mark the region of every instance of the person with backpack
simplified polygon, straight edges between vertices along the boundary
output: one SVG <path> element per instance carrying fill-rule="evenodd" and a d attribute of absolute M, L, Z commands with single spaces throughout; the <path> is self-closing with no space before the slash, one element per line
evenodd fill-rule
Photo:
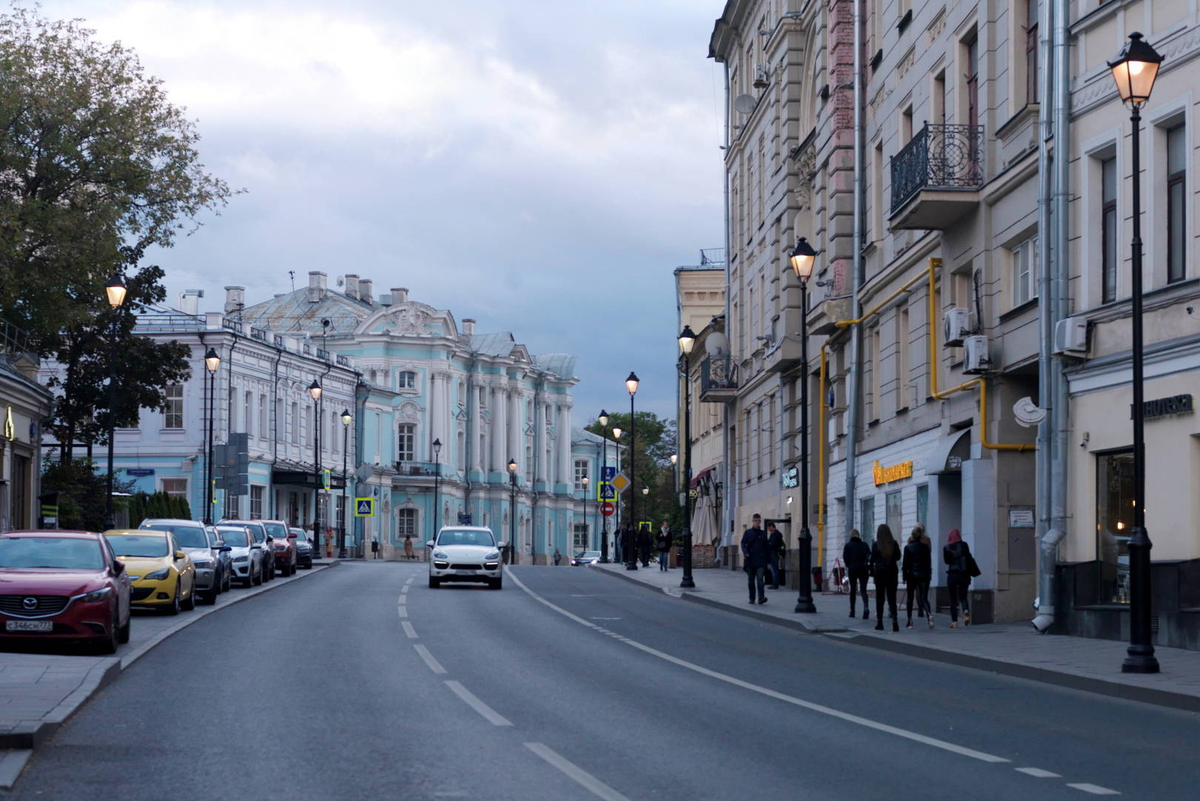
<path fill-rule="evenodd" d="M 876 586 L 877 630 L 883 630 L 884 603 L 886 598 L 891 615 L 893 633 L 899 631 L 896 599 L 901 555 L 900 549 L 894 538 L 890 529 L 886 524 L 879 524 L 877 531 L 876 540 L 871 554 L 870 563 Z"/>
<path fill-rule="evenodd" d="M 785 545 L 782 533 L 777 528 L 774 523 L 767 523 L 769 558 L 769 567 L 772 577 L 772 583 L 769 588 L 773 590 L 780 589 L 781 569 L 781 563 L 785 553 Z"/>
<path fill-rule="evenodd" d="M 847 571 L 850 584 L 850 618 L 856 618 L 856 590 L 861 592 L 863 604 L 863 620 L 869 620 L 869 602 L 867 589 L 870 571 L 871 548 L 862 540 L 858 529 L 853 529 L 850 534 L 850 538 L 844 547 L 842 556 L 844 566 Z"/>
<path fill-rule="evenodd" d="M 660 572 L 664 572 L 669 570 L 669 555 L 672 539 L 667 521 L 663 521 L 655 540 L 655 548 L 658 553 Z"/>
<path fill-rule="evenodd" d="M 928 590 L 932 575 L 931 552 L 930 540 L 924 535 L 923 527 L 918 525 L 913 530 L 903 552 L 902 572 L 906 585 L 907 622 L 906 628 L 913 628 L 912 616 L 913 600 L 917 601 L 919 616 L 926 616 L 929 629 L 934 627 L 933 615 L 929 607 Z"/>
<path fill-rule="evenodd" d="M 947 566 L 947 579 L 951 610 L 951 628 L 958 628 L 958 604 L 962 603 L 964 627 L 970 625 L 969 586 L 973 575 L 978 575 L 978 570 L 968 544 L 962 539 L 960 531 L 956 528 L 949 531 L 947 544 L 943 550 L 944 561 Z"/>
<path fill-rule="evenodd" d="M 636 543 L 638 551 L 640 555 L 643 569 L 649 567 L 651 544 L 651 540 L 650 529 L 648 524 L 643 523 L 639 528 L 636 537 Z"/>

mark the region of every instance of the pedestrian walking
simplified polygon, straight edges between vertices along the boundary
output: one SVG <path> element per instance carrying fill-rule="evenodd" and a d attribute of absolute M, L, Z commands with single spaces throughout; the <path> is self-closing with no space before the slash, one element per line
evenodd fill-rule
<path fill-rule="evenodd" d="M 623 556 L 625 552 L 625 547 L 628 537 L 627 530 L 627 526 L 623 525 L 614 533 L 614 542 L 615 560 L 618 564 L 624 562 Z"/>
<path fill-rule="evenodd" d="M 373 555 L 372 559 L 379 559 L 379 545 L 378 541 L 373 539 L 371 542 L 371 550 Z"/>
<path fill-rule="evenodd" d="M 947 566 L 947 579 L 951 610 L 951 628 L 958 628 L 958 604 L 962 604 L 964 626 L 970 626 L 969 587 L 972 577 L 980 573 L 968 545 L 962 538 L 959 529 L 950 529 L 948 536 L 948 541 L 943 550 L 944 561 Z"/>
<path fill-rule="evenodd" d="M 876 587 L 877 630 L 883 630 L 883 620 L 885 597 L 890 611 L 893 632 L 899 631 L 896 599 L 901 555 L 900 549 L 894 538 L 890 529 L 886 524 L 880 524 L 877 529 L 876 540 L 872 550 L 870 564 Z"/>
<path fill-rule="evenodd" d="M 767 532 L 769 555 L 769 567 L 772 577 L 772 582 L 770 589 L 775 590 L 780 589 L 780 583 L 781 573 L 780 569 L 785 549 L 784 539 L 774 523 L 768 523 Z"/>
<path fill-rule="evenodd" d="M 553 556 L 554 566 L 560 566 L 562 559 L 562 555 L 556 545 Z"/>
<path fill-rule="evenodd" d="M 767 600 L 765 593 L 765 572 L 769 563 L 769 545 L 767 535 L 761 528 L 761 516 L 755 513 L 752 518 L 752 526 L 743 533 L 741 547 L 744 559 L 744 569 L 748 577 L 749 603 L 765 604 Z"/>
<path fill-rule="evenodd" d="M 918 616 L 926 617 L 929 628 L 934 628 L 933 616 L 929 607 L 928 590 L 932 574 L 931 547 L 929 539 L 925 536 L 923 527 L 918 525 L 913 530 L 903 552 L 902 572 L 906 584 L 907 628 L 913 628 L 912 614 L 914 598 L 918 606 Z"/>
<path fill-rule="evenodd" d="M 869 620 L 869 602 L 867 589 L 870 571 L 871 548 L 862 540 L 858 529 L 853 529 L 843 551 L 843 562 L 848 574 L 850 585 L 850 618 L 856 617 L 856 590 L 861 593 L 863 605 L 863 620 Z"/>
<path fill-rule="evenodd" d="M 647 568 L 649 564 L 651 547 L 651 536 L 648 524 L 642 523 L 637 532 L 636 544 L 641 560 L 643 568 Z"/>
<path fill-rule="evenodd" d="M 655 546 L 659 556 L 660 572 L 664 572 L 669 570 L 669 553 L 672 541 L 671 535 L 667 521 L 663 520 L 660 529 L 656 538 Z"/>
<path fill-rule="evenodd" d="M 413 546 L 411 534 L 406 534 L 404 544 L 404 551 L 406 559 L 411 560 L 415 559 L 414 547 Z"/>

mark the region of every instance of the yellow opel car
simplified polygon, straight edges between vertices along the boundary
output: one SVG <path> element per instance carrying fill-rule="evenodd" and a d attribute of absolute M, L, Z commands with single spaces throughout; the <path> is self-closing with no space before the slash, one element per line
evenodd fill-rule
<path fill-rule="evenodd" d="M 177 615 L 181 610 L 193 610 L 195 605 L 195 568 L 189 556 L 180 548 L 170 532 L 146 529 L 142 530 L 112 530 L 105 532 L 105 537 L 118 558 L 125 564 L 132 584 L 131 603 L 132 607 L 159 609 L 169 615 Z"/>

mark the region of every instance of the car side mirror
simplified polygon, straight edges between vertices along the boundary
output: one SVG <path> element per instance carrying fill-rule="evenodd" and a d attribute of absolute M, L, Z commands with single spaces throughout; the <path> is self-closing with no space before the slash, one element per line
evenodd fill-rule
<path fill-rule="evenodd" d="M 266 538 L 266 542 L 271 543 L 269 542 L 273 542 L 273 537 L 270 535 L 269 534 Z"/>
<path fill-rule="evenodd" d="M 297 535 L 294 533 L 289 533 L 288 535 L 288 539 L 297 539 Z"/>
<path fill-rule="evenodd" d="M 251 546 L 251 549 L 257 549 L 261 550 L 262 548 L 261 544 L 256 543 Z"/>
<path fill-rule="evenodd" d="M 429 548 L 435 547 L 435 545 L 434 541 L 426 541 L 425 546 Z"/>
<path fill-rule="evenodd" d="M 232 547 L 228 545 L 221 545 L 218 550 L 221 552 L 228 552 L 232 551 Z"/>
<path fill-rule="evenodd" d="M 114 560 L 113 569 L 114 574 L 118 575 L 122 575 L 125 571 L 125 564 L 119 560 Z"/>
<path fill-rule="evenodd" d="M 499 542 L 497 547 L 500 548 L 504 548 L 508 547 L 508 545 L 507 541 L 503 541 Z"/>
<path fill-rule="evenodd" d="M 174 557 L 176 560 L 183 559 L 187 558 L 187 554 L 182 551 L 176 551 Z"/>

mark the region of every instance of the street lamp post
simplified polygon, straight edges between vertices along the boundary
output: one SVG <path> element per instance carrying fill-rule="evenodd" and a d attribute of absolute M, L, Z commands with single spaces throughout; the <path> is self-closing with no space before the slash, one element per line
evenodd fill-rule
<path fill-rule="evenodd" d="M 816 613 L 812 595 L 811 572 L 811 534 L 808 527 L 809 513 L 809 491 L 808 468 L 809 461 L 808 398 L 809 375 L 808 370 L 807 283 L 814 268 L 816 253 L 805 238 L 801 236 L 789 260 L 791 266 L 800 282 L 801 292 L 801 401 L 800 405 L 801 425 L 801 526 L 798 544 L 799 593 L 794 613 Z"/>
<path fill-rule="evenodd" d="M 440 439 L 435 439 L 432 444 L 432 448 L 435 458 L 435 494 L 433 535 L 431 539 L 436 540 L 440 527 L 440 453 L 442 446 Z"/>
<path fill-rule="evenodd" d="M 629 461 L 630 485 L 635 483 L 635 457 L 633 449 L 636 441 L 636 432 L 635 411 L 634 400 L 640 381 L 632 370 L 625 383 L 630 397 L 630 456 Z M 626 570 L 634 571 L 638 569 L 637 563 L 636 546 L 637 534 L 636 495 L 631 491 L 630 496 L 630 536 L 626 556 Z"/>
<path fill-rule="evenodd" d="M 510 536 L 507 550 L 508 554 L 508 564 L 515 564 L 515 553 L 516 525 L 515 502 L 517 491 L 516 475 L 517 473 L 517 464 L 514 459 L 510 458 L 507 467 L 510 477 Z"/>
<path fill-rule="evenodd" d="M 603 439 L 601 484 L 607 483 L 607 445 L 608 439 L 607 428 L 609 419 L 606 410 L 602 410 L 597 420 L 601 426 Z M 605 564 L 609 563 L 609 548 L 607 524 L 608 517 L 602 514 L 601 563 Z"/>
<path fill-rule="evenodd" d="M 683 573 L 680 588 L 695 588 L 692 572 L 692 533 L 690 524 L 691 512 L 690 506 L 691 488 L 690 397 L 690 356 L 695 343 L 695 335 L 690 326 L 685 326 L 678 338 L 684 367 L 683 371 L 684 387 L 684 423 L 681 434 L 684 438 L 683 451 L 684 460 L 683 477 L 684 536 L 682 560 Z M 676 462 L 678 456 L 672 455 L 672 464 Z"/>
<path fill-rule="evenodd" d="M 621 536 L 621 514 L 620 495 L 618 495 L 615 502 L 616 519 L 615 521 L 616 527 L 614 539 L 620 544 L 623 550 L 624 545 L 618 542 Z M 619 441 L 623 433 L 623 429 L 618 426 L 612 428 L 615 451 L 615 457 L 619 473 Z"/>
<path fill-rule="evenodd" d="M 1132 133 L 1132 223 L 1131 262 L 1133 438 L 1134 478 L 1134 518 L 1129 540 L 1130 642 L 1122 668 L 1125 673 L 1159 673 L 1159 666 L 1152 643 L 1151 618 L 1151 543 L 1145 524 L 1145 463 L 1144 416 L 1142 245 L 1140 219 L 1140 109 L 1148 101 L 1163 57 L 1144 41 L 1141 33 L 1133 32 L 1120 53 L 1109 64 L 1121 98 L 1131 109 Z"/>
<path fill-rule="evenodd" d="M 580 479 L 583 486 L 583 518 L 585 530 L 584 542 L 585 542 L 584 551 L 588 550 L 588 543 L 590 543 L 590 528 L 588 525 L 587 508 L 589 480 L 589 476 L 585 475 Z"/>
<path fill-rule="evenodd" d="M 209 347 L 205 355 L 204 360 L 206 369 L 205 382 L 208 389 L 206 413 L 207 419 L 206 444 L 206 470 L 204 491 L 205 495 L 204 502 L 205 506 L 204 519 L 206 524 L 212 524 L 213 488 L 214 475 L 213 462 L 213 449 L 215 408 L 215 388 L 216 376 L 220 363 L 220 358 L 215 349 Z"/>
<path fill-rule="evenodd" d="M 314 440 L 315 444 L 314 457 L 314 501 L 313 520 L 314 552 L 316 558 L 320 558 L 320 496 L 321 482 L 320 421 L 320 400 L 322 393 L 322 388 L 315 378 L 308 390 L 314 402 Z"/>
<path fill-rule="evenodd" d="M 346 531 L 349 514 L 347 503 L 348 466 L 348 433 L 352 417 L 346 408 L 341 415 L 341 419 L 344 429 L 343 456 L 343 488 L 341 502 L 341 529 L 340 533 L 341 541 L 339 552 L 339 558 L 343 559 L 347 558 L 347 552 Z"/>
<path fill-rule="evenodd" d="M 113 274 L 106 286 L 106 295 L 111 307 L 114 311 L 113 320 L 110 327 L 110 347 L 108 401 L 109 410 L 108 419 L 108 434 L 106 494 L 104 526 L 107 530 L 116 527 L 113 505 L 114 461 L 115 413 L 116 397 L 115 374 L 117 351 L 118 309 L 123 305 L 127 291 L 120 274 Z"/>

